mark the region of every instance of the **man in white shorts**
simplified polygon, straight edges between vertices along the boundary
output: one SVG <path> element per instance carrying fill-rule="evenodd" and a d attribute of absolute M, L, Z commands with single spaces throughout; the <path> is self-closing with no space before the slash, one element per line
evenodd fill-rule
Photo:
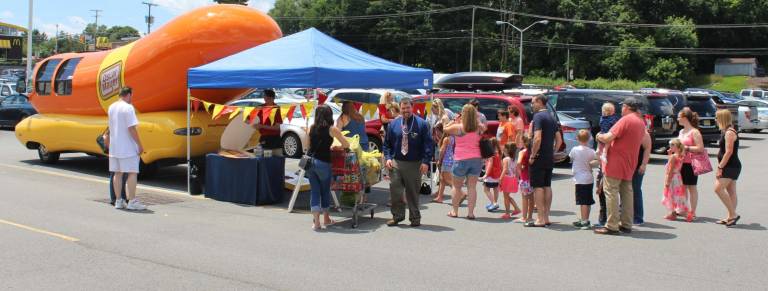
<path fill-rule="evenodd" d="M 114 190 L 116 194 L 115 209 L 141 210 L 145 210 L 146 206 L 142 204 L 139 200 L 135 198 L 137 183 L 137 174 L 139 173 L 140 155 L 144 151 L 140 141 L 137 129 L 138 123 L 134 108 L 131 104 L 132 95 L 132 91 L 130 87 L 125 87 L 119 92 L 120 98 L 109 107 L 108 112 L 108 133 L 105 138 L 109 151 L 109 170 L 114 173 L 113 178 Z M 126 197 L 129 202 L 123 199 L 122 187 L 123 175 L 128 175 L 125 188 L 126 192 Z"/>

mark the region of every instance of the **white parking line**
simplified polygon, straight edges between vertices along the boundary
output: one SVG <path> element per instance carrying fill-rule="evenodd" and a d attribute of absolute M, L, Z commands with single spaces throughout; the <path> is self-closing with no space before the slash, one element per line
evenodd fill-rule
<path fill-rule="evenodd" d="M 55 171 L 40 169 L 35 169 L 35 166 L 22 166 L 6 164 L 0 164 L 0 166 L 32 172 L 37 173 L 68 178 L 97 183 L 106 184 L 110 184 L 108 179 L 88 177 L 84 176 L 68 174 Z M 181 191 L 171 190 L 150 186 L 140 185 L 136 187 L 143 191 L 148 191 L 185 197 L 194 199 L 203 200 L 208 199 L 201 195 L 189 195 L 188 193 Z"/>

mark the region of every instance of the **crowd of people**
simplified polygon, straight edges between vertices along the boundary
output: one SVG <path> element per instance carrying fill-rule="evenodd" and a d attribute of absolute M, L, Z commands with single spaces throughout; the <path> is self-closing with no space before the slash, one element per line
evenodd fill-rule
<path fill-rule="evenodd" d="M 488 212 L 499 212 L 499 195 L 503 201 L 503 210 L 500 219 L 513 219 L 527 227 L 547 227 L 551 225 L 552 185 L 555 149 L 563 142 L 554 115 L 546 109 L 546 96 L 536 96 L 532 102 L 534 114 L 527 131 L 519 109 L 513 106 L 497 113 L 499 124 L 495 137 L 486 137 L 487 119 L 478 109 L 477 102 L 468 102 L 457 114 L 447 109 L 439 98 L 432 101 L 432 111 L 424 119 L 412 113 L 412 100 L 405 98 L 397 102 L 385 97 L 387 113 L 381 117 L 386 126 L 383 145 L 384 163 L 390 177 L 390 198 L 392 217 L 386 225 L 394 226 L 405 220 L 408 207 L 410 226 L 417 227 L 421 224 L 418 194 L 422 176 L 430 170 L 431 161 L 435 161 L 440 182 L 433 196 L 433 202 L 443 203 L 447 195 L 451 196 L 448 217 L 459 218 L 462 202 L 467 201 L 465 218 L 473 220 L 476 216 L 478 182 L 480 183 L 489 202 L 485 207 Z M 642 182 L 652 149 L 651 138 L 639 109 L 643 103 L 631 96 L 621 103 L 620 119 L 615 116 L 616 108 L 610 103 L 604 104 L 596 150 L 588 145 L 592 133 L 582 129 L 577 135 L 580 144 L 567 153 L 572 163 L 575 203 L 578 208 L 577 219 L 572 226 L 582 229 L 592 229 L 597 234 L 615 235 L 632 232 L 632 226 L 644 224 Z M 661 205 L 669 210 L 666 219 L 675 220 L 680 217 L 689 222 L 696 220 L 698 176 L 706 174 L 708 158 L 698 127 L 698 116 L 686 106 L 678 115 L 678 121 L 682 128 L 678 137 L 669 142 L 664 188 L 659 190 Z M 729 110 L 720 110 L 716 119 L 722 133 L 716 173 L 715 192 L 727 209 L 727 216 L 717 222 L 730 227 L 738 222 L 736 184 L 741 167 L 738 155 L 738 137 Z M 595 195 L 600 202 L 597 223 L 591 224 L 591 207 L 596 203 Z M 483 158 L 483 143 L 491 144 L 493 155 Z M 356 117 L 350 112 L 351 117 L 339 120 L 344 128 Z M 520 205 L 514 199 L 519 192 Z M 351 112 L 354 106 L 345 105 Z"/>

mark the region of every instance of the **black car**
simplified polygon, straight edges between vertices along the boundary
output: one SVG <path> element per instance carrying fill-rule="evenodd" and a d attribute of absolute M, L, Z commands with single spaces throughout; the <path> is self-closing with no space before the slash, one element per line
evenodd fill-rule
<path fill-rule="evenodd" d="M 721 133 L 717 126 L 715 118 L 717 109 L 716 103 L 711 95 L 707 94 L 700 94 L 692 93 L 690 94 L 686 94 L 685 99 L 686 100 L 685 105 L 698 114 L 699 118 L 699 129 L 705 143 L 713 143 L 719 140 Z"/>
<path fill-rule="evenodd" d="M 617 117 L 621 115 L 621 102 L 628 97 L 635 97 L 644 104 L 640 109 L 652 138 L 654 148 L 664 147 L 676 134 L 677 126 L 674 113 L 674 106 L 664 95 L 652 94 L 638 94 L 631 91 L 613 90 L 568 89 L 568 90 L 546 93 L 550 101 L 557 111 L 585 120 L 590 122 L 593 136 L 600 131 L 599 122 L 602 115 L 602 105 L 608 101 L 615 105 Z"/>
<path fill-rule="evenodd" d="M 37 113 L 30 103 L 26 95 L 17 94 L 5 97 L 0 103 L 0 127 L 14 127 L 22 120 L 27 117 Z"/>

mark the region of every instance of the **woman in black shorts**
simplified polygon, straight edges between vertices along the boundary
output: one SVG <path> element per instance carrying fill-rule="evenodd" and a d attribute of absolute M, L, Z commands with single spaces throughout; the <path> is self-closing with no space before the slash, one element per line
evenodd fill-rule
<path fill-rule="evenodd" d="M 678 114 L 678 123 L 684 128 L 681 129 L 678 137 L 685 147 L 685 153 L 681 170 L 681 174 L 686 193 L 689 198 L 690 204 L 690 210 L 686 215 L 686 221 L 690 222 L 695 220 L 695 215 L 698 199 L 698 192 L 697 187 L 698 177 L 694 173 L 693 168 L 691 163 L 693 154 L 702 152 L 706 153 L 704 146 L 703 139 L 698 127 L 699 122 L 698 115 L 688 107 L 684 107 Z"/>
<path fill-rule="evenodd" d="M 717 178 L 715 182 L 715 191 L 727 209 L 728 213 L 727 218 L 718 221 L 717 224 L 723 224 L 727 226 L 732 226 L 736 224 L 740 218 L 736 211 L 737 202 L 736 185 L 742 167 L 738 156 L 739 140 L 737 131 L 734 128 L 732 122 L 732 116 L 729 110 L 725 109 L 717 110 L 716 117 L 717 124 L 722 133 L 719 143 Z"/>

